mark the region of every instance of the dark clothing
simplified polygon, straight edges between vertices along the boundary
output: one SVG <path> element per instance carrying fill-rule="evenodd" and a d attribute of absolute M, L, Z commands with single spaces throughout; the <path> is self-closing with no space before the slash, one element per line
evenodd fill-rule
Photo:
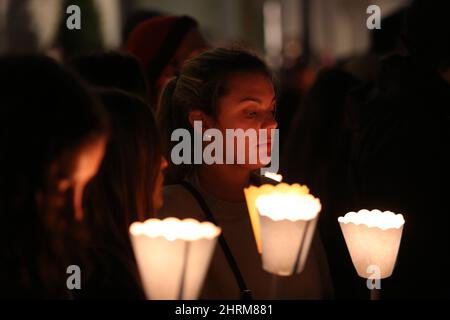
<path fill-rule="evenodd" d="M 106 299 L 137 300 L 145 299 L 145 295 L 140 280 L 135 260 L 130 248 L 126 249 L 118 244 L 114 245 L 115 241 L 111 240 L 108 246 L 102 246 L 92 247 L 87 250 L 92 264 L 87 277 L 83 277 L 82 288 L 76 291 L 75 299 Z"/>
<path fill-rule="evenodd" d="M 358 277 L 354 268 L 339 225 L 337 221 L 338 217 L 353 209 L 348 183 L 348 168 L 351 138 L 346 110 L 346 98 L 348 93 L 354 86 L 359 85 L 359 81 L 353 76 L 338 68 L 325 68 L 319 73 L 316 81 L 307 95 L 304 103 L 297 112 L 292 125 L 288 142 L 283 152 L 281 167 L 282 173 L 286 182 L 306 184 L 310 189 L 312 194 L 320 199 L 322 206 L 318 223 L 318 227 L 327 255 L 336 298 L 367 298 L 368 294 L 365 288 L 365 282 Z"/>
<path fill-rule="evenodd" d="M 383 298 L 450 298 L 450 282 L 447 272 L 450 267 L 450 242 L 449 221 L 450 211 L 447 199 L 450 190 L 448 182 L 449 175 L 450 121 L 450 86 L 436 73 L 412 62 L 408 57 L 393 56 L 382 62 L 381 69 L 373 87 L 364 91 L 354 92 L 354 96 L 363 97 L 356 109 L 360 112 L 354 117 L 358 122 L 353 124 L 358 130 L 352 154 L 352 163 L 351 170 L 357 208 L 389 210 L 403 214 L 406 220 L 397 263 L 393 275 L 381 282 Z"/>

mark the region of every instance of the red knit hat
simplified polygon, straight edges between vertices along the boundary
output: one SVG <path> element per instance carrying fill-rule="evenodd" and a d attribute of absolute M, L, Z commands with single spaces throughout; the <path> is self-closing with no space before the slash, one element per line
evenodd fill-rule
<path fill-rule="evenodd" d="M 135 27 L 127 40 L 126 51 L 137 57 L 144 69 L 150 83 L 155 81 L 160 75 L 166 66 L 170 61 L 176 52 L 186 34 L 193 28 L 197 26 L 196 21 L 189 17 L 185 16 L 162 16 L 144 21 Z"/>

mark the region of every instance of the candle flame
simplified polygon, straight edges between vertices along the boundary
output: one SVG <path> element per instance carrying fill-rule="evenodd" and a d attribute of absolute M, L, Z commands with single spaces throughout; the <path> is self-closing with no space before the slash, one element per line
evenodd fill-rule
<path fill-rule="evenodd" d="M 283 178 L 281 174 L 274 173 L 272 172 L 266 171 L 264 174 L 265 177 L 269 178 L 278 182 L 281 182 Z"/>

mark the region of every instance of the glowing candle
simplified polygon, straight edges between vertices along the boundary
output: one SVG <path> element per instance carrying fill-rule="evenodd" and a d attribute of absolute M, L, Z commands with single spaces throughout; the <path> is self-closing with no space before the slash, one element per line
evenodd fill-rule
<path fill-rule="evenodd" d="M 275 186 L 271 185 L 264 185 L 259 188 L 252 186 L 244 190 L 251 220 L 258 249 L 262 255 L 263 267 L 266 271 L 279 275 L 285 276 L 302 271 L 308 255 L 310 246 L 315 230 L 319 212 L 321 208 L 320 201 L 311 195 L 307 187 L 296 184 L 290 185 L 282 183 Z"/>
<path fill-rule="evenodd" d="M 193 219 L 180 220 L 176 218 L 167 218 L 163 220 L 149 219 L 143 223 L 135 222 L 130 227 L 131 240 L 143 285 L 148 299 L 197 299 L 203 284 L 219 234 L 222 230 L 209 222 L 199 222 Z"/>
<path fill-rule="evenodd" d="M 370 270 L 369 266 L 375 266 L 380 269 L 379 279 L 387 278 L 392 274 L 397 257 L 401 240 L 403 227 L 405 222 L 403 215 L 387 211 L 383 212 L 379 210 L 368 210 L 364 209 L 357 212 L 349 212 L 343 217 L 339 217 L 338 220 L 342 231 L 353 263 L 359 276 L 365 278 L 373 278 L 373 274 Z"/>

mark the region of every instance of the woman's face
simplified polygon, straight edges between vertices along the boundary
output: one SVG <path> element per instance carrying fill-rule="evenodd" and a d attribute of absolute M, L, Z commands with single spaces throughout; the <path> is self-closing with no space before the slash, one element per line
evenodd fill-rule
<path fill-rule="evenodd" d="M 256 134 L 256 139 L 249 135 L 250 138 L 245 138 L 245 147 L 239 147 L 238 139 L 234 137 L 234 164 L 238 162 L 238 154 L 245 154 L 245 164 L 236 164 L 251 170 L 257 169 L 263 167 L 266 163 L 262 163 L 261 159 L 259 155 L 270 157 L 272 148 L 271 135 L 273 130 L 277 128 L 277 123 L 274 117 L 276 105 L 275 92 L 273 83 L 266 75 L 258 73 L 241 73 L 230 77 L 228 81 L 227 94 L 219 99 L 218 114 L 215 125 L 223 134 L 226 152 L 230 152 L 231 147 L 226 142 L 226 129 L 254 129 Z M 250 154 L 256 155 L 255 161 L 251 161 Z M 266 139 L 261 135 L 262 131 L 266 133 Z"/>
<path fill-rule="evenodd" d="M 105 152 L 106 144 L 106 137 L 102 137 L 95 140 L 83 144 L 77 148 L 66 152 L 56 161 L 50 166 L 49 173 L 49 184 L 48 189 L 45 193 L 46 197 L 38 196 L 38 205 L 58 211 L 64 208 L 69 209 L 73 214 L 75 219 L 79 221 L 83 219 L 82 200 L 83 192 L 86 185 L 95 175 L 99 168 Z"/>
<path fill-rule="evenodd" d="M 168 164 L 167 160 L 163 157 L 162 156 L 158 174 L 152 197 L 153 205 L 155 211 L 159 210 L 162 207 L 163 203 L 163 190 L 164 178 L 163 171 L 167 168 Z"/>

